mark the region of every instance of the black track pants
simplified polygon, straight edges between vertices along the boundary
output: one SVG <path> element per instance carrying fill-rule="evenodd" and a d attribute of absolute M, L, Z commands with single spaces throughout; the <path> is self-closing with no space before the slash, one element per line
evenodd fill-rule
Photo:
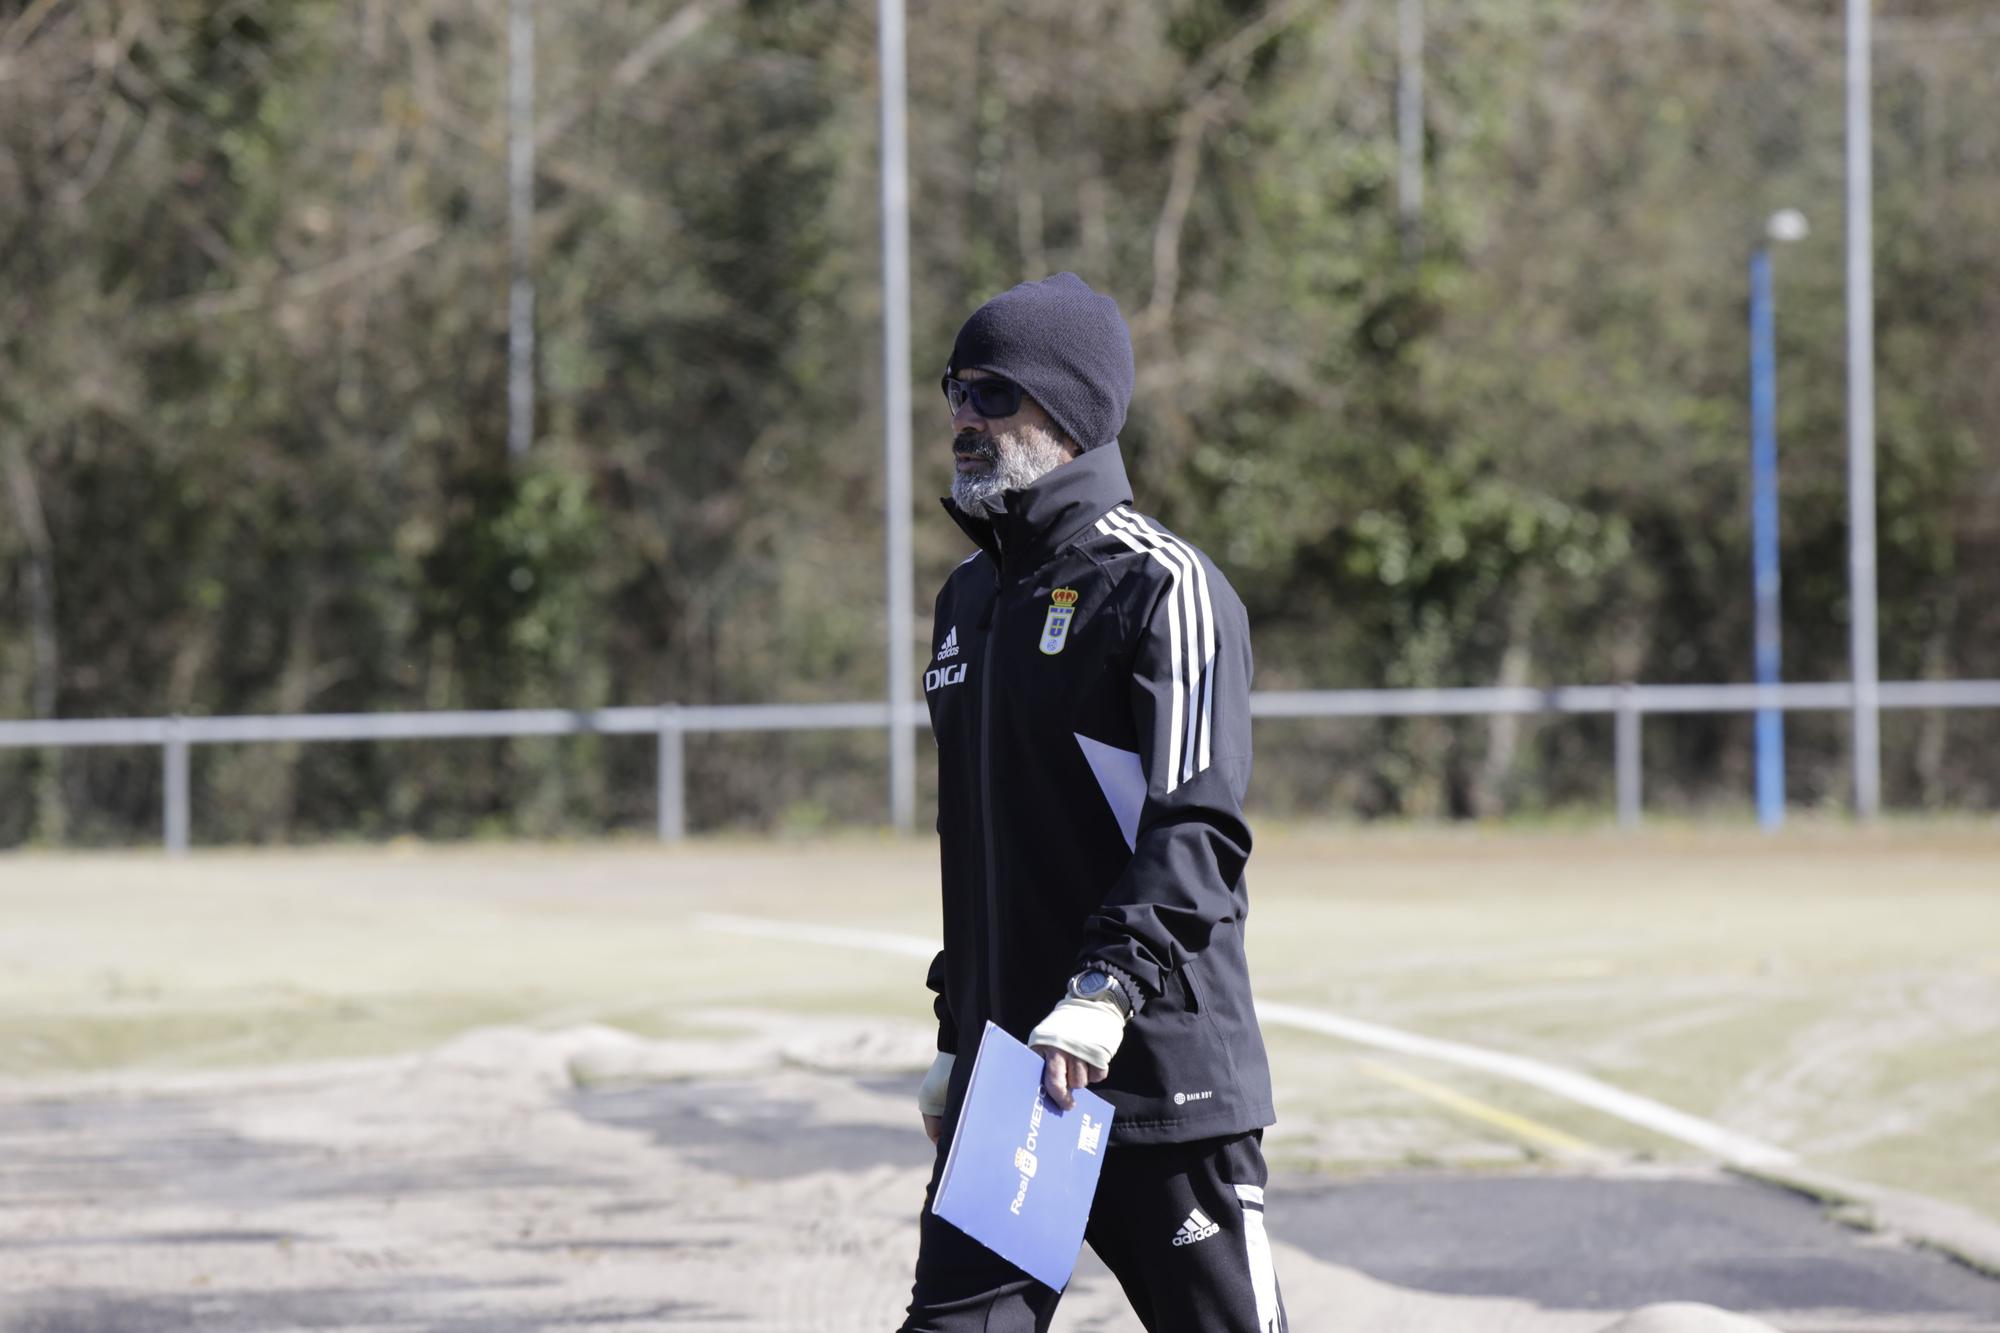
<path fill-rule="evenodd" d="M 1148 1333 L 1285 1333 L 1286 1327 L 1264 1225 L 1263 1188 L 1267 1179 L 1259 1132 L 1234 1137 L 1155 1146 L 1113 1146 L 1106 1155 L 1086 1234 L 1087 1242 L 1118 1280 Z M 939 1167 L 934 1168 L 920 1227 L 920 1246 L 913 1295 L 902 1333 L 1046 1333 L 1060 1296 L 930 1212 Z"/>

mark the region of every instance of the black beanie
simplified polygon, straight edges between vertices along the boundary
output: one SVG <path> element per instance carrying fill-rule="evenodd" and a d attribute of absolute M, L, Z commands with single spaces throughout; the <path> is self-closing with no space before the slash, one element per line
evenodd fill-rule
<path fill-rule="evenodd" d="M 1022 283 L 991 299 L 974 312 L 958 332 L 946 374 L 953 375 L 969 369 L 983 370 L 1018 383 L 1079 446 L 1086 450 L 1114 441 L 1124 423 L 1134 386 L 1134 357 L 1128 329 L 1113 298 L 1095 292 L 1073 273 L 1063 272 L 1037 282 Z"/>

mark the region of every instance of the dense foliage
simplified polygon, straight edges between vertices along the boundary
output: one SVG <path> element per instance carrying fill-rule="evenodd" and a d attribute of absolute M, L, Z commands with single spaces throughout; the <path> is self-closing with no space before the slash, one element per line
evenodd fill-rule
<path fill-rule="evenodd" d="M 0 0 L 0 717 L 69 717 L 880 697 L 883 631 L 874 5 L 861 0 L 624 0 L 538 7 L 537 443 L 520 464 L 506 454 L 506 0 Z M 1264 687 L 1744 680 L 1750 665 L 1745 259 L 1774 208 L 1803 208 L 1815 231 L 1777 256 L 1787 678 L 1846 675 L 1840 8 L 1836 0 L 1428 0 L 1425 214 L 1412 232 L 1397 212 L 1394 0 L 1042 0 L 974 7 L 914 1 L 909 15 L 921 607 L 964 543 L 927 499 L 946 484 L 947 420 L 930 389 L 957 320 L 989 292 L 1064 267 L 1119 295 L 1134 328 L 1141 378 L 1125 444 L 1143 504 L 1216 555 L 1250 605 Z M 2000 677 L 2000 119 L 1991 114 L 2000 32 L 1983 0 L 1888 0 L 1875 53 L 1882 643 L 1884 677 Z M 196 830 L 206 840 L 509 830 L 540 835 L 642 825 L 652 796 L 651 749 L 642 741 L 207 748 L 197 755 Z M 1265 725 L 1256 797 L 1266 811 L 1479 816 L 1604 802 L 1609 727 L 1585 721 Z M 879 739 L 701 740 L 690 753 L 696 825 L 882 818 Z M 0 752 L 0 843 L 149 838 L 160 799 L 153 751 Z M 1884 720 L 1891 803 L 1990 809 L 2000 798 L 1993 719 L 1963 712 Z M 1687 717 L 1649 727 L 1649 799 L 1704 807 L 1748 800 L 1749 721 Z M 1793 718 L 1793 799 L 1837 806 L 1848 785 L 1840 719 Z"/>

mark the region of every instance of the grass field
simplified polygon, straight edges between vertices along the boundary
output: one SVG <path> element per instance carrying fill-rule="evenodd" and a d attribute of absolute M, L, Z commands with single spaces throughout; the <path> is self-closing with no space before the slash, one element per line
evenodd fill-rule
<path fill-rule="evenodd" d="M 1414 829 L 1266 831 L 1253 860 L 1250 943 L 1261 996 L 1561 1064 L 1794 1152 L 1811 1168 L 1965 1203 L 2000 1219 L 2000 825 L 1924 824 L 1866 830 L 1804 826 L 1770 838 L 1748 829 L 1671 829 L 1641 834 Z M 935 846 L 857 837 L 815 843 L 476 847 L 204 853 L 174 862 L 149 854 L 15 854 L 0 861 L 0 1075 L 31 1079 L 94 1070 L 161 1071 L 387 1053 L 433 1045 L 474 1025 L 606 1023 L 642 1034 L 714 1041 L 801 1015 L 865 1018 L 920 1051 L 927 1009 L 920 961 L 880 953 L 743 937 L 700 926 L 711 911 L 928 936 L 936 932 Z M 1623 1159 L 1693 1160 L 1696 1150 L 1513 1082 L 1298 1032 L 1270 1033 L 1283 1122 L 1270 1143 L 1280 1163 L 1339 1171 L 1408 1163 L 1510 1167 L 1551 1153 L 1543 1130 Z"/>

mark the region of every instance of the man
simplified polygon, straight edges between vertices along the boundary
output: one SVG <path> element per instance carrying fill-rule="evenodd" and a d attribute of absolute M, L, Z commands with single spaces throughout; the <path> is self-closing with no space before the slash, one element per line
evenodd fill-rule
<path fill-rule="evenodd" d="M 1153 1333 L 1283 1333 L 1285 1325 L 1264 1228 L 1261 1129 L 1274 1121 L 1267 1061 L 1252 1003 L 1244 946 L 1249 835 L 1239 809 L 1250 772 L 1249 649 L 1244 609 L 1221 573 L 1197 550 L 1135 511 L 1116 440 L 1131 398 L 1135 370 L 1129 334 L 1114 302 L 1068 273 L 1008 290 L 979 308 L 958 333 L 943 385 L 953 416 L 956 469 L 946 509 L 979 549 L 952 573 L 939 596 L 925 689 L 939 750 L 945 946 L 930 969 L 941 1051 L 918 1099 L 941 1165 L 988 1018 L 1043 1055 L 1047 1095 L 1067 1109 L 1072 1088 L 1094 1083 L 1117 1110 L 1086 1237 Z M 907 1333 L 1043 1333 L 1060 1297 L 925 1208 Z"/>

